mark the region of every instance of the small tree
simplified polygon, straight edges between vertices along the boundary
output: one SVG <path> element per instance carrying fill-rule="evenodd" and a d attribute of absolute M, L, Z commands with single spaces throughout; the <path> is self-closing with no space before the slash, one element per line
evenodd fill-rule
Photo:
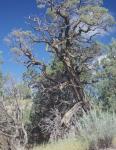
<path fill-rule="evenodd" d="M 1 98 L 0 96 L 0 133 L 1 137 L 0 138 L 2 138 L 4 139 L 2 143 L 1 144 L 3 149 L 9 149 L 14 150 L 21 147 L 22 146 L 26 146 L 26 145 L 28 141 L 27 135 L 27 131 L 25 130 L 25 126 L 23 118 L 25 116 L 23 116 L 24 111 L 21 104 L 20 101 L 22 99 L 18 99 L 20 98 L 20 94 L 19 89 L 14 79 L 12 78 L 11 77 L 8 83 L 8 81 L 6 82 L 5 83 L 3 87 L 3 93 Z M 24 105 L 23 107 L 25 107 Z"/>

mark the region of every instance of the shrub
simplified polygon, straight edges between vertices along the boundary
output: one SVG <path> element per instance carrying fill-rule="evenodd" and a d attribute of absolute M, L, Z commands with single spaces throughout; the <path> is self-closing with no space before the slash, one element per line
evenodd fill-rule
<path fill-rule="evenodd" d="M 90 144 L 90 148 L 94 147 L 94 149 L 96 149 L 106 147 L 110 147 L 112 142 L 113 137 L 115 137 L 116 135 L 116 115 L 115 113 L 111 113 L 107 111 L 108 112 L 102 112 L 104 111 L 93 109 L 95 110 L 91 110 L 89 114 L 84 114 L 82 118 L 77 123 L 79 135 L 78 136 L 83 138 L 83 139 L 88 141 Z"/>
<path fill-rule="evenodd" d="M 101 110 L 97 109 L 93 109 L 87 114 L 84 113 L 83 117 L 78 120 L 76 118 L 73 125 L 75 129 L 73 131 L 77 133 L 76 136 L 70 136 L 75 134 L 69 134 L 69 136 L 67 139 L 61 140 L 60 140 L 57 142 L 49 144 L 32 149 L 35 150 L 52 150 L 50 149 L 59 150 L 97 150 L 101 148 L 107 148 L 113 146 L 114 148 L 116 141 L 115 139 L 116 135 L 116 115 L 115 113 L 105 112 Z"/>

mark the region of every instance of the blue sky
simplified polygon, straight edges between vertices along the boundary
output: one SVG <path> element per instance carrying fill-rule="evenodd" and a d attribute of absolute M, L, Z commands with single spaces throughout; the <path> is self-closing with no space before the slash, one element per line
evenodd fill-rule
<path fill-rule="evenodd" d="M 4 63 L 2 66 L 2 70 L 4 74 L 10 73 L 14 75 L 16 77 L 14 78 L 20 79 L 22 74 L 22 72 L 26 69 L 22 66 L 24 65 L 17 64 L 17 63 L 13 61 L 13 58 L 8 47 L 4 41 L 3 42 L 4 37 L 14 29 L 22 28 L 23 29 L 29 29 L 28 25 L 24 22 L 26 22 L 26 18 L 30 15 L 39 15 L 42 13 L 37 9 L 36 5 L 36 1 L 34 0 L 0 0 L 0 51 L 4 52 L 3 53 L 3 59 Z M 116 0 L 105 0 L 104 4 L 106 8 L 108 8 L 114 17 L 116 18 Z M 110 41 L 112 37 L 115 37 L 116 39 L 116 31 L 114 34 L 114 32 L 104 38 L 101 38 L 102 41 L 106 43 Z M 43 57 L 46 59 L 48 59 L 49 58 L 45 56 L 45 53 L 41 53 L 41 57 Z"/>

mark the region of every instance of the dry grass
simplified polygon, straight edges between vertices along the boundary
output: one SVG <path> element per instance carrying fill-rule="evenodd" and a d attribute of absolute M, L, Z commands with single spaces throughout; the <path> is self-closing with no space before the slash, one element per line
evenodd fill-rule
<path fill-rule="evenodd" d="M 87 142 L 85 142 L 80 140 L 70 139 L 66 139 L 68 140 L 63 140 L 56 143 L 54 143 L 46 145 L 40 146 L 33 148 L 33 150 L 88 150 L 88 146 L 89 147 Z"/>
<path fill-rule="evenodd" d="M 116 149 L 116 138 L 115 136 L 112 140 L 112 147 Z"/>

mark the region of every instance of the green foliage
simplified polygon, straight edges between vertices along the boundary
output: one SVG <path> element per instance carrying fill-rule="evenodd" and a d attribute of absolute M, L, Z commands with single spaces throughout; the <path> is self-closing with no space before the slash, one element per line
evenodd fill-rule
<path fill-rule="evenodd" d="M 96 24 L 97 26 L 98 22 L 98 21 L 102 21 L 108 18 L 109 16 L 109 25 L 110 23 L 114 24 L 114 20 L 112 16 L 110 16 L 108 10 L 102 7 L 98 6 L 93 6 L 89 5 L 91 6 L 86 6 L 81 8 L 79 12 L 80 12 L 81 16 L 80 14 L 80 19 L 84 22 L 88 24 L 95 25 Z"/>
<path fill-rule="evenodd" d="M 75 5 L 80 3 L 80 0 L 67 0 L 65 4 L 66 7 L 70 8 L 74 6 Z"/>
<path fill-rule="evenodd" d="M 22 120 L 25 125 L 29 123 L 30 123 L 30 116 L 32 104 L 32 99 L 23 99 L 25 100 L 20 100 L 20 107 L 22 108 L 22 112 L 23 116 Z"/>
<path fill-rule="evenodd" d="M 97 74 L 97 79 L 98 77 L 99 81 L 97 84 L 98 94 L 98 96 L 99 94 L 98 99 L 101 100 L 102 104 L 104 109 L 108 109 L 115 110 L 116 112 L 116 85 L 115 87 L 116 79 L 116 42 L 114 39 L 111 44 L 108 47 L 108 51 L 106 56 L 101 62 L 99 65 L 100 66 L 103 68 L 101 69 L 100 70 Z"/>
<path fill-rule="evenodd" d="M 24 83 L 23 82 L 18 84 L 17 83 L 17 88 L 19 92 L 21 98 L 23 99 L 27 99 L 31 98 L 32 93 L 30 88 Z"/>
<path fill-rule="evenodd" d="M 55 73 L 59 72 L 63 71 L 63 63 L 59 61 L 55 58 L 47 68 L 46 72 L 50 75 L 57 74 Z"/>

